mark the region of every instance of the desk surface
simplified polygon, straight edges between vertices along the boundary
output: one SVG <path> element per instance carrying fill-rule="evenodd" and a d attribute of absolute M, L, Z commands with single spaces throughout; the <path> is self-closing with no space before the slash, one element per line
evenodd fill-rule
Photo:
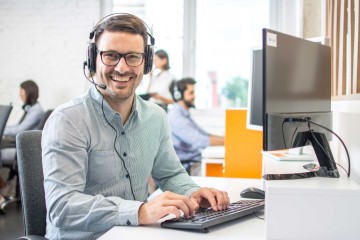
<path fill-rule="evenodd" d="M 257 218 L 253 215 L 249 215 L 249 216 L 223 224 L 219 226 L 210 228 L 210 232 L 208 233 L 169 229 L 161 228 L 160 222 L 153 225 L 133 227 L 129 226 L 116 226 L 111 229 L 100 238 L 100 240 L 120 239 L 144 239 L 144 236 L 153 236 L 157 239 L 209 239 L 214 240 L 216 239 L 221 240 L 226 239 L 233 240 L 250 239 L 254 240 L 261 239 L 265 239 L 265 221 Z M 211 187 L 227 191 L 232 202 L 239 200 L 241 190 L 251 186 L 261 188 L 263 184 L 261 179 L 245 179 L 229 178 L 193 177 L 194 181 L 201 186 L 206 187 Z"/>

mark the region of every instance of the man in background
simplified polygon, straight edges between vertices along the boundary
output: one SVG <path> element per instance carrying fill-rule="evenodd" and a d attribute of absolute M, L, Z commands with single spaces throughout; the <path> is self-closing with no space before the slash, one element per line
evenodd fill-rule
<path fill-rule="evenodd" d="M 175 102 L 172 110 L 169 111 L 168 116 L 172 132 L 172 139 L 175 150 L 180 160 L 186 169 L 189 169 L 188 163 L 192 165 L 190 171 L 191 175 L 199 175 L 199 171 L 201 159 L 201 151 L 205 148 L 209 146 L 224 145 L 224 138 L 225 137 L 208 133 L 204 130 L 194 121 L 190 115 L 189 109 L 195 107 L 194 100 L 195 102 L 195 87 L 196 81 L 191 78 L 185 78 L 176 82 L 174 81 L 170 87 L 170 90 L 173 96 Z"/>

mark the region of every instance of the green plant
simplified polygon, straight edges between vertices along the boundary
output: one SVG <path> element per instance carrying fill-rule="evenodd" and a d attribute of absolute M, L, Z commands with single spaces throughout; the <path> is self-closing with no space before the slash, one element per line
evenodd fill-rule
<path fill-rule="evenodd" d="M 226 83 L 225 87 L 222 89 L 222 93 L 230 102 L 232 107 L 247 107 L 248 95 L 248 80 L 243 78 L 239 76 L 237 76 L 232 79 Z"/>

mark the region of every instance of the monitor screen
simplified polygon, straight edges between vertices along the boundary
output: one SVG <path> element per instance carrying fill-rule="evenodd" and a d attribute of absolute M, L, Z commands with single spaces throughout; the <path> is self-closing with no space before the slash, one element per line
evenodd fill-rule
<path fill-rule="evenodd" d="M 261 130 L 262 132 L 263 126 L 263 109 L 262 105 L 263 105 L 262 91 L 263 87 L 262 88 L 263 83 L 262 72 L 263 74 L 262 65 L 262 48 L 252 48 L 252 78 L 250 82 L 249 81 L 248 101 L 247 124 L 247 128 L 253 130 Z"/>
<path fill-rule="evenodd" d="M 331 56 L 330 47 L 275 31 L 268 29 L 263 29 L 263 118 L 264 122 L 263 127 L 263 146 L 264 150 L 277 150 L 291 148 L 298 132 L 310 130 L 307 122 L 293 122 L 288 119 L 299 119 L 310 118 L 312 121 L 331 129 L 332 125 L 331 100 Z M 326 138 L 331 139 L 331 134 L 312 124 L 312 130 L 326 133 Z"/>

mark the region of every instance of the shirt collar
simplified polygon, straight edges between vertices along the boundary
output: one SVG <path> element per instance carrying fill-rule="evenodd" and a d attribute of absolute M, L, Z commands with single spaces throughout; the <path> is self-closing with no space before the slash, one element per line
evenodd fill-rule
<path fill-rule="evenodd" d="M 182 106 L 177 103 L 174 103 L 173 106 L 174 109 L 178 109 L 181 113 L 182 114 L 187 117 L 191 116 L 190 115 L 190 112 L 182 107 Z"/>
<path fill-rule="evenodd" d="M 97 90 L 95 86 L 91 86 L 93 87 L 89 90 L 91 98 L 95 101 L 96 108 L 101 116 L 103 114 L 103 110 L 105 115 L 106 116 L 108 120 L 113 119 L 115 115 L 120 113 L 113 110 L 108 103 L 103 97 L 101 93 Z M 138 117 L 141 121 L 141 110 L 140 112 L 138 108 L 139 104 L 138 102 L 139 100 L 138 98 L 135 94 L 135 100 L 132 107 L 131 112 L 129 116 L 129 119 L 133 117 Z"/>

